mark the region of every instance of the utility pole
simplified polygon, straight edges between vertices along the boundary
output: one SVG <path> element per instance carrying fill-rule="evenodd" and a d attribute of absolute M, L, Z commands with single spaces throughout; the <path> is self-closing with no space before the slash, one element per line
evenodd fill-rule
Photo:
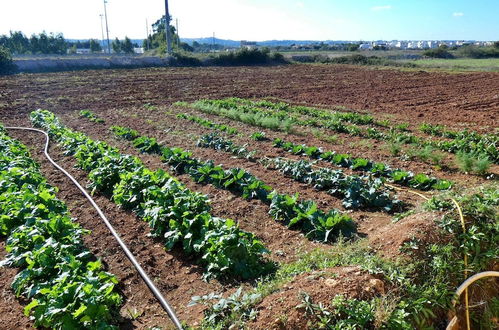
<path fill-rule="evenodd" d="M 215 52 L 215 32 L 213 32 L 212 41 L 212 52 Z"/>
<path fill-rule="evenodd" d="M 104 12 L 105 16 L 106 26 L 107 42 L 108 54 L 111 54 L 110 48 L 109 31 L 108 27 L 107 12 L 106 6 L 107 2 L 107 0 L 103 0 L 104 2 Z"/>
<path fill-rule="evenodd" d="M 166 38 L 167 50 L 167 54 L 171 55 L 172 51 L 171 39 L 170 32 L 170 18 L 168 6 L 168 0 L 165 0 L 165 30 Z"/>
<path fill-rule="evenodd" d="M 103 21 L 103 16 L 104 16 L 103 14 L 99 14 L 101 23 L 101 32 L 102 40 L 101 38 L 102 47 L 104 47 L 104 36 Z"/>
<path fill-rule="evenodd" d="M 176 33 L 178 38 L 177 41 L 177 49 L 180 49 L 180 39 L 178 27 L 178 18 L 176 18 Z"/>
<path fill-rule="evenodd" d="M 149 36 L 148 21 L 146 17 L 146 37 L 145 41 L 146 41 L 145 45 L 145 49 L 147 50 L 149 49 L 148 45 L 149 41 Z"/>

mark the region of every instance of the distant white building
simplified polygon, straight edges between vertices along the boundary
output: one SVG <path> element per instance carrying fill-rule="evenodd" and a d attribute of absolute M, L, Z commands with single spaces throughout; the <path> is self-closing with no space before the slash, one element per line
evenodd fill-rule
<path fill-rule="evenodd" d="M 408 42 L 404 41 L 399 41 L 397 42 L 396 43 L 394 47 L 396 48 L 405 49 L 409 48 L 408 47 Z"/>
<path fill-rule="evenodd" d="M 83 48 L 80 48 L 76 49 L 76 54 L 90 54 L 91 52 L 91 50 L 89 49 Z"/>
<path fill-rule="evenodd" d="M 253 49 L 257 48 L 257 43 L 253 41 L 249 41 L 243 40 L 240 43 L 240 47 L 243 48 L 249 49 Z"/>
<path fill-rule="evenodd" d="M 372 44 L 368 43 L 363 43 L 359 45 L 359 50 L 371 50 L 373 48 Z"/>
<path fill-rule="evenodd" d="M 411 42 L 408 42 L 407 47 L 409 49 L 414 49 L 418 48 L 417 46 L 417 42 L 413 41 L 409 41 Z"/>
<path fill-rule="evenodd" d="M 436 47 L 436 43 L 435 43 L 432 41 L 426 41 L 425 48 L 434 48 Z"/>

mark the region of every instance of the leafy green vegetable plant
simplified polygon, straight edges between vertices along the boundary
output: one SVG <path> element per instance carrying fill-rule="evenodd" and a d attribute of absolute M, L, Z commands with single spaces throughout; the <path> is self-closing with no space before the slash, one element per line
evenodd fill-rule
<path fill-rule="evenodd" d="M 93 112 L 89 110 L 81 110 L 79 114 L 80 114 L 80 117 L 88 118 L 91 121 L 97 123 L 104 123 L 105 121 L 101 118 L 100 118 Z"/>
<path fill-rule="evenodd" d="M 25 315 L 33 317 L 35 327 L 62 329 L 114 329 L 117 322 L 121 298 L 116 289 L 118 282 L 115 276 L 105 271 L 103 266 L 83 244 L 83 235 L 89 233 L 72 220 L 64 203 L 56 198 L 56 189 L 48 184 L 39 171 L 39 167 L 31 158 L 26 147 L 6 135 L 4 131 L 0 129 L 0 234 L 8 236 L 6 243 L 7 256 L 0 265 L 20 268 L 12 284 L 12 288 L 17 296 L 23 296 L 31 302 L 25 306 Z"/>
<path fill-rule="evenodd" d="M 185 253 L 197 256 L 200 264 L 205 267 L 205 278 L 209 279 L 213 277 L 224 278 L 228 277 L 246 279 L 257 277 L 274 269 L 274 264 L 264 260 L 264 254 L 269 253 L 253 234 L 242 231 L 233 220 L 216 218 L 209 213 L 210 207 L 206 196 L 192 192 L 163 170 L 150 171 L 137 159 L 120 153 L 101 142 L 96 143 L 82 134 L 75 133 L 62 125 L 54 114 L 43 110 L 37 110 L 31 114 L 31 119 L 36 126 L 42 127 L 82 163 L 87 164 L 86 170 L 89 171 L 95 190 L 112 191 L 113 200 L 122 207 L 130 209 L 149 222 L 153 233 L 164 240 L 166 248 L 170 249 L 178 245 L 182 246 Z M 134 141 L 135 145 L 145 152 L 159 152 L 157 142 L 153 139 L 137 137 Z M 85 145 L 101 145 L 92 153 L 78 152 Z"/>
<path fill-rule="evenodd" d="M 201 304 L 208 307 L 205 311 L 205 318 L 203 321 L 203 325 L 210 328 L 221 327 L 225 327 L 237 325 L 243 325 L 244 322 L 255 319 L 257 315 L 257 311 L 251 307 L 262 297 L 258 294 L 242 294 L 242 286 L 239 289 L 225 299 L 221 294 L 212 293 L 202 296 L 193 296 L 189 305 L 190 306 Z"/>
<path fill-rule="evenodd" d="M 192 154 L 181 149 L 161 146 L 162 160 L 172 166 L 179 173 L 188 173 L 196 183 L 210 183 L 218 187 L 240 194 L 243 198 L 252 199 L 258 199 L 266 203 L 270 203 L 270 215 L 276 220 L 291 223 L 290 227 L 296 222 L 300 222 L 303 216 L 297 216 L 296 212 L 305 212 L 303 208 L 295 208 L 295 211 L 284 218 L 273 206 L 273 197 L 269 194 L 273 189 L 242 168 L 232 168 L 225 170 L 220 166 L 215 165 L 212 161 L 204 161 L 193 158 Z M 310 214 L 313 221 L 308 226 L 293 226 L 305 232 L 308 238 L 326 242 L 333 241 L 340 233 L 344 236 L 349 236 L 356 230 L 351 218 L 337 210 L 331 210 L 327 213 L 317 209 L 315 203 L 308 201 L 300 201 L 298 205 L 307 205 L 311 206 Z M 134 197 L 135 204 L 147 187 L 139 186 L 128 198 Z M 275 198 L 298 200 L 298 196 L 279 195 Z M 221 140 L 219 149 L 223 150 L 228 141 Z M 136 177 L 146 177 L 146 182 L 150 182 L 149 175 L 143 173 Z M 218 141 L 217 139 L 211 140 L 211 135 L 209 141 Z M 136 207 L 133 204 L 130 208 Z"/>
<path fill-rule="evenodd" d="M 268 138 L 266 136 L 265 132 L 254 132 L 254 133 L 250 135 L 250 138 L 256 141 L 261 141 L 268 140 Z"/>
<path fill-rule="evenodd" d="M 216 150 L 220 150 L 234 154 L 238 158 L 243 158 L 254 161 L 254 156 L 256 153 L 256 151 L 249 151 L 246 145 L 242 146 L 236 145 L 232 140 L 228 140 L 221 136 L 216 133 L 210 133 L 201 136 L 198 140 L 196 146 L 206 148 L 211 148 Z"/>
<path fill-rule="evenodd" d="M 422 185 L 418 182 L 424 174 L 417 174 L 418 179 L 411 180 L 414 176 L 413 172 L 404 171 L 397 169 L 391 169 L 388 165 L 381 163 L 377 163 L 364 158 L 355 158 L 348 154 L 339 154 L 333 151 L 324 151 L 319 148 L 313 147 L 309 147 L 305 145 L 297 145 L 291 142 L 287 142 L 281 139 L 275 139 L 273 143 L 274 147 L 282 149 L 297 155 L 306 155 L 313 159 L 317 159 L 327 161 L 337 166 L 351 169 L 357 171 L 363 171 L 378 177 L 383 177 L 389 179 L 395 183 L 411 187 L 416 189 L 427 190 L 433 189 L 440 190 L 445 190 L 451 188 L 452 182 L 432 177 L 427 180 Z"/>
<path fill-rule="evenodd" d="M 368 177 L 363 178 L 356 176 L 345 175 L 341 170 L 332 170 L 328 168 L 323 168 L 313 169 L 314 164 L 303 160 L 296 161 L 279 158 L 273 159 L 266 159 L 266 163 L 284 174 L 298 181 L 312 185 L 314 188 L 327 191 L 329 194 L 342 197 L 344 207 L 353 209 L 364 208 L 381 208 L 389 212 L 401 203 L 398 200 L 392 199 L 386 191 L 382 190 L 382 182 L 378 179 L 373 180 Z M 358 158 L 357 165 L 363 167 L 364 160 Z"/>

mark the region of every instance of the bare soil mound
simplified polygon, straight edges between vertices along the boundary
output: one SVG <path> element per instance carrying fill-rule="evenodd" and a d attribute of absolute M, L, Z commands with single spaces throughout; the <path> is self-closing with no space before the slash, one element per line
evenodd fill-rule
<path fill-rule="evenodd" d="M 304 293 L 308 294 L 314 303 L 321 303 L 327 307 L 336 295 L 342 295 L 347 298 L 368 299 L 381 294 L 385 293 L 386 288 L 384 282 L 356 266 L 354 267 L 336 267 L 316 272 L 301 274 L 285 285 L 278 291 L 264 298 L 257 308 L 259 312 L 258 320 L 249 325 L 249 328 L 256 329 L 303 329 L 307 328 L 307 324 L 310 320 L 307 316 L 304 308 L 300 307 Z"/>

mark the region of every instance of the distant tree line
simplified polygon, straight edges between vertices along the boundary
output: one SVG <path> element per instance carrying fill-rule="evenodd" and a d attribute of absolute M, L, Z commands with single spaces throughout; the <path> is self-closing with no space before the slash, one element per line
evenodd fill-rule
<path fill-rule="evenodd" d="M 444 45 L 437 47 L 439 48 L 425 50 L 423 53 L 424 56 L 435 58 L 453 58 L 457 57 L 474 58 L 499 58 L 499 41 L 497 41 L 491 46 L 477 46 L 470 44 L 466 44 L 462 46 L 449 48 L 448 46 Z"/>
<path fill-rule="evenodd" d="M 133 54 L 134 52 L 134 47 L 138 47 L 138 45 L 134 45 L 128 37 L 124 37 L 126 38 L 122 41 L 117 38 L 112 42 L 111 46 L 113 50 L 114 53 L 118 53 Z"/>
<path fill-rule="evenodd" d="M 100 41 L 99 41 L 95 39 L 88 39 L 90 40 L 85 40 L 81 41 L 79 40 L 75 42 L 68 42 L 69 49 L 69 53 L 74 54 L 77 52 L 77 49 L 89 49 L 93 53 L 98 53 L 102 52 L 102 47 Z"/>
<path fill-rule="evenodd" d="M 104 50 L 99 40 L 94 39 L 90 39 L 86 41 L 78 41 L 74 43 L 69 43 L 70 47 L 69 52 L 72 53 L 76 53 L 78 49 L 89 49 L 93 53 L 100 53 Z M 122 53 L 129 54 L 134 54 L 134 48 L 139 46 L 137 44 L 133 44 L 131 40 L 126 36 L 124 40 L 116 39 L 112 41 L 110 46 L 114 53 L 118 54 Z"/>
<path fill-rule="evenodd" d="M 29 38 L 20 31 L 11 31 L 9 35 L 0 35 L 0 46 L 2 46 L 9 50 L 13 54 L 66 54 L 68 46 L 68 44 L 61 33 L 56 34 L 52 33 L 48 34 L 45 32 L 38 34 L 34 34 Z"/>
<path fill-rule="evenodd" d="M 93 39 L 73 42 L 67 41 L 61 33 L 56 34 L 43 32 L 39 34 L 34 34 L 29 38 L 20 31 L 11 31 L 9 35 L 0 35 L 0 47 L 7 49 L 12 55 L 31 54 L 59 54 L 76 53 L 78 49 L 90 49 L 91 52 L 98 53 L 102 52 L 102 46 L 99 40 Z M 135 44 L 127 37 L 123 40 L 115 39 L 112 43 L 111 47 L 115 53 L 123 53 L 130 54 L 134 53 L 134 47 L 139 47 Z"/>
<path fill-rule="evenodd" d="M 228 47 L 221 44 L 205 43 L 200 43 L 196 41 L 193 41 L 192 45 L 189 46 L 191 47 L 193 52 L 202 52 L 202 53 L 206 52 L 215 51 L 219 51 L 227 49 Z"/>

